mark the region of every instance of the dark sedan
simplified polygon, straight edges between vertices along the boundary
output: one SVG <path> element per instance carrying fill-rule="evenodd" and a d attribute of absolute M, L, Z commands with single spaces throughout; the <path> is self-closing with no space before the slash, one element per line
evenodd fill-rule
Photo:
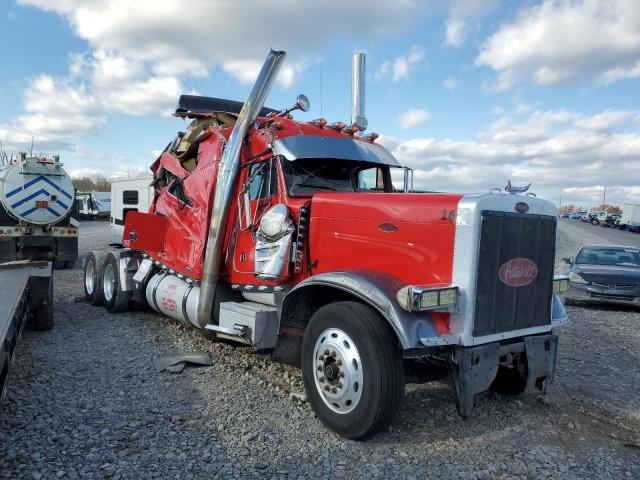
<path fill-rule="evenodd" d="M 607 245 L 591 245 L 581 248 L 574 260 L 568 258 L 564 259 L 571 265 L 568 273 L 569 283 L 569 289 L 565 295 L 566 302 L 581 301 L 600 302 L 640 306 L 640 250 L 634 247 Z"/>

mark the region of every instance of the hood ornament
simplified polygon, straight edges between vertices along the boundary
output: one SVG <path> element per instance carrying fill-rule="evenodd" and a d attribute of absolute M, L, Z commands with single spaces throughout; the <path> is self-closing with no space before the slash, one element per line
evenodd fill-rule
<path fill-rule="evenodd" d="M 518 187 L 512 185 L 510 180 L 509 180 L 504 190 L 509 193 L 512 194 L 523 193 L 525 192 L 531 187 L 532 183 L 527 184 L 526 186 L 522 186 Z"/>

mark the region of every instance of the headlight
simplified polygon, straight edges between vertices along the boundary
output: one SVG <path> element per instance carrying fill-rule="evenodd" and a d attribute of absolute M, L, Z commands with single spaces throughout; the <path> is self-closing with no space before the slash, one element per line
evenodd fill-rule
<path fill-rule="evenodd" d="M 570 272 L 568 277 L 571 282 L 585 285 L 589 283 L 582 276 L 575 272 Z"/>
<path fill-rule="evenodd" d="M 291 226 L 291 221 L 289 218 L 288 210 L 284 204 L 277 204 L 268 210 L 262 217 L 260 221 L 259 232 L 264 239 L 269 242 L 277 241 L 288 232 Z"/>
<path fill-rule="evenodd" d="M 424 311 L 454 311 L 457 307 L 458 291 L 458 287 L 454 286 L 440 287 L 423 287 L 411 285 L 401 288 L 397 293 L 396 297 L 400 305 L 406 310 L 411 312 Z"/>

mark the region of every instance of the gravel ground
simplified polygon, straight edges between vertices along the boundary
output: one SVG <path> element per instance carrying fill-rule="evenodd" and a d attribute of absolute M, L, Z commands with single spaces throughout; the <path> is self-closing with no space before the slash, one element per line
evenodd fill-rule
<path fill-rule="evenodd" d="M 409 386 L 398 417 L 388 431 L 364 442 L 344 441 L 321 426 L 304 399 L 300 372 L 274 363 L 249 348 L 209 342 L 195 332 L 153 313 L 139 311 L 109 316 L 103 309 L 72 301 L 81 291 L 81 270 L 56 271 L 56 326 L 51 332 L 26 332 L 20 345 L 5 404 L 0 411 L 0 478 L 372 478 L 434 478 L 529 479 L 640 478 L 640 313 L 630 310 L 569 307 L 572 324 L 562 329 L 556 383 L 545 398 L 504 398 L 491 393 L 479 397 L 472 419 L 460 420 L 445 382 Z M 581 242 L 613 242 L 611 235 L 626 235 L 630 241 L 640 242 L 640 236 L 562 220 L 558 237 L 558 257 L 573 255 Z M 186 368 L 182 374 L 156 373 L 151 364 L 152 355 L 205 349 L 215 359 L 212 367 Z M 81 227 L 81 254 L 108 243 L 108 223 L 87 221 Z"/>

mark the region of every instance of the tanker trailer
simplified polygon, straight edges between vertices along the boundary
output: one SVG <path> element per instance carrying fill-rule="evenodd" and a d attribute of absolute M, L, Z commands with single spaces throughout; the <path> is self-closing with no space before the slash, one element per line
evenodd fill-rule
<path fill-rule="evenodd" d="M 73 268 L 78 255 L 78 223 L 75 202 L 75 194 L 72 180 L 62 167 L 58 156 L 48 157 L 30 157 L 21 152 L 16 160 L 0 167 L 0 263 L 18 260 L 48 260 L 53 261 L 54 268 Z"/>

